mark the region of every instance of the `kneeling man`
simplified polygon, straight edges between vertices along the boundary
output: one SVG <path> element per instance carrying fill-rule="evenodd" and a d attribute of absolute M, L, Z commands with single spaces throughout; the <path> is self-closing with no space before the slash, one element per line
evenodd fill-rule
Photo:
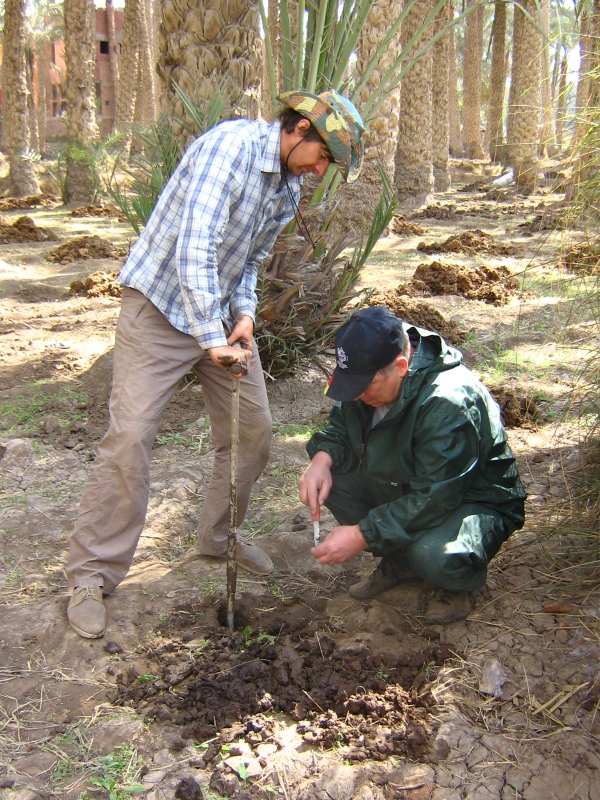
<path fill-rule="evenodd" d="M 340 523 L 312 553 L 321 564 L 344 563 L 365 549 L 382 559 L 371 576 L 350 588 L 350 594 L 361 601 L 373 598 L 409 578 L 412 572 L 438 589 L 427 606 L 426 622 L 443 624 L 466 618 L 475 605 L 474 594 L 486 583 L 487 565 L 511 533 L 523 526 L 525 493 L 501 422 L 498 404 L 464 364 L 460 352 L 446 344 L 438 334 L 404 324 L 385 307 L 373 307 L 356 312 L 336 335 L 336 367 L 326 393 L 336 401 L 327 426 L 310 439 L 307 449 L 312 462 L 300 480 L 300 498 L 314 517 L 323 503 Z"/>

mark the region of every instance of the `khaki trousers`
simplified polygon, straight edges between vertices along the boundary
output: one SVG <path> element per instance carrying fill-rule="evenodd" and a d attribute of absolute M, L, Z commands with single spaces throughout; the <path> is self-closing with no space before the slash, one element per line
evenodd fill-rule
<path fill-rule="evenodd" d="M 216 451 L 212 475 L 199 521 L 198 546 L 201 554 L 222 555 L 226 553 L 229 518 L 229 477 L 231 377 L 228 371 L 216 366 L 194 338 L 175 329 L 158 309 L 139 292 L 125 287 L 115 341 L 109 429 L 102 440 L 83 495 L 70 545 L 70 552 L 66 571 L 70 586 L 101 585 L 106 593 L 114 589 L 127 574 L 143 527 L 148 504 L 150 457 L 160 418 L 180 379 L 191 369 L 201 383 Z M 244 520 L 252 487 L 269 460 L 272 426 L 263 373 L 255 344 L 249 374 L 240 380 L 240 428 L 238 466 L 238 521 Z"/>

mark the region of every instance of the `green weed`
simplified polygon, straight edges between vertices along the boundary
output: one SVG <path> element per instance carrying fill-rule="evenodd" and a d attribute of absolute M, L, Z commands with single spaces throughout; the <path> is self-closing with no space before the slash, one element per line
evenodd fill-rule
<path fill-rule="evenodd" d="M 124 744 L 116 747 L 111 754 L 101 757 L 95 770 L 97 774 L 90 778 L 90 784 L 106 791 L 109 796 L 109 800 L 124 800 L 134 794 L 140 794 L 146 791 L 145 787 L 136 782 L 139 777 L 142 765 L 142 759 L 135 749 Z"/>

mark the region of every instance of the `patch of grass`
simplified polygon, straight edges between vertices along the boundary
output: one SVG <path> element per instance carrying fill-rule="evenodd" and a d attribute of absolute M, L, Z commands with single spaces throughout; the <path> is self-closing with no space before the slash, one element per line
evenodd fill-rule
<path fill-rule="evenodd" d="M 0 431 L 7 434 L 30 432 L 36 428 L 41 415 L 50 412 L 56 417 L 59 424 L 66 425 L 73 417 L 80 420 L 84 417 L 79 413 L 63 409 L 47 409 L 48 404 L 54 405 L 67 402 L 70 404 L 85 401 L 85 397 L 65 386 L 60 388 L 58 393 L 49 393 L 45 388 L 45 382 L 35 382 L 29 391 L 15 396 L 0 405 Z"/>
<path fill-rule="evenodd" d="M 323 429 L 327 423 L 327 419 L 319 422 L 307 424 L 285 424 L 274 423 L 273 428 L 273 432 L 288 440 L 294 440 L 307 441 L 315 433 Z"/>
<path fill-rule="evenodd" d="M 101 757 L 95 770 L 97 774 L 90 778 L 90 783 L 94 786 L 104 790 L 109 794 L 109 800 L 123 800 L 136 794 L 145 793 L 147 789 L 137 782 L 140 775 L 143 762 L 136 749 L 124 744 L 116 746 L 113 753 Z"/>
<path fill-rule="evenodd" d="M 182 447 L 189 447 L 193 446 L 193 442 L 189 438 L 185 437 L 179 433 L 169 433 L 156 437 L 156 443 L 162 446 L 172 442 L 175 446 Z"/>

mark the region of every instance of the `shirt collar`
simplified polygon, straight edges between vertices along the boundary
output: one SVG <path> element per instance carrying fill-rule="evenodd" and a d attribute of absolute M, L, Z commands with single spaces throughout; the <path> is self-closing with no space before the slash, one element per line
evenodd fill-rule
<path fill-rule="evenodd" d="M 281 126 L 279 120 L 268 127 L 267 136 L 262 149 L 262 157 L 260 167 L 261 171 L 271 173 L 281 173 L 281 152 L 280 148 L 281 134 Z"/>

